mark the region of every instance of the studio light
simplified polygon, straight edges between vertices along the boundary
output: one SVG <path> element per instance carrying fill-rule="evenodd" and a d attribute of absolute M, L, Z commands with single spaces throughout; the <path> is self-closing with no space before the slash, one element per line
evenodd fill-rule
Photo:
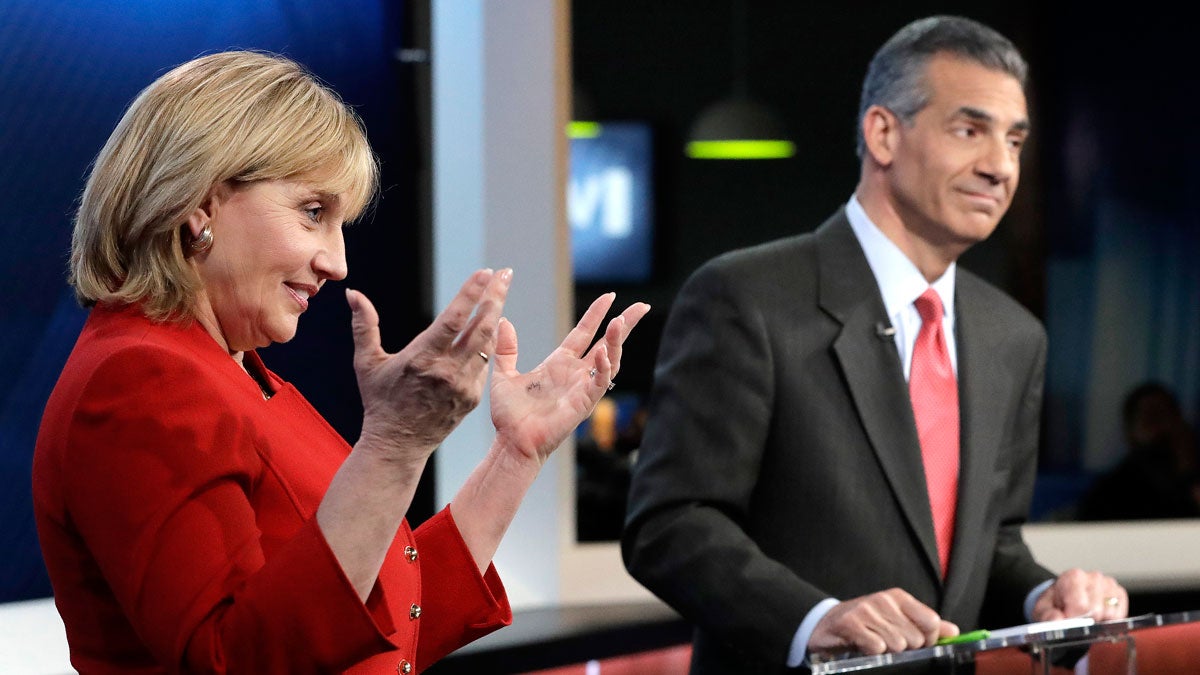
<path fill-rule="evenodd" d="M 795 155 L 795 144 L 788 138 L 785 126 L 773 110 L 749 97 L 747 81 L 747 38 L 746 15 L 744 0 L 735 0 L 733 4 L 733 39 L 734 92 L 730 98 L 716 102 L 703 110 L 691 127 L 685 150 L 687 157 L 698 159 L 783 159 Z"/>

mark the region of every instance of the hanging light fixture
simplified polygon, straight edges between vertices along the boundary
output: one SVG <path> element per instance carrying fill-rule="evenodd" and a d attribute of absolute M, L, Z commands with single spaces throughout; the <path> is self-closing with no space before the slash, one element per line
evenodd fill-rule
<path fill-rule="evenodd" d="M 732 97 L 712 104 L 699 115 L 691 128 L 685 150 L 687 156 L 696 159 L 779 159 L 792 157 L 795 152 L 794 143 L 787 138 L 784 125 L 771 109 L 749 98 L 747 82 L 747 37 L 745 0 L 733 0 L 733 43 L 734 91 Z"/>
<path fill-rule="evenodd" d="M 596 119 L 594 104 L 590 94 L 577 83 L 572 86 L 572 106 L 570 120 L 567 124 L 566 133 L 568 137 L 573 139 L 584 138 L 593 138 L 599 135 L 601 130 L 601 125 Z"/>

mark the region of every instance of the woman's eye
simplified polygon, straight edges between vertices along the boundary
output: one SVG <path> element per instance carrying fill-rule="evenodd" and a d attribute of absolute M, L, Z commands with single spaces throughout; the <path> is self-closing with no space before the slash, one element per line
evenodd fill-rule
<path fill-rule="evenodd" d="M 305 212 L 311 221 L 316 222 L 320 222 L 320 217 L 324 207 L 318 206 L 306 207 Z"/>

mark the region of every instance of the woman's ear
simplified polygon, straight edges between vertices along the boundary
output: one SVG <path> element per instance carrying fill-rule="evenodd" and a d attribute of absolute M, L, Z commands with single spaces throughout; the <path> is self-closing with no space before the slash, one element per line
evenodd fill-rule
<path fill-rule="evenodd" d="M 210 189 L 200 204 L 188 215 L 186 226 L 193 240 L 199 239 L 204 228 L 210 225 L 228 196 L 229 188 L 225 183 L 219 183 Z"/>
<path fill-rule="evenodd" d="M 872 105 L 867 110 L 862 121 L 862 131 L 864 139 L 866 152 L 876 164 L 885 167 L 889 166 L 893 160 L 898 138 L 900 119 L 890 110 L 880 105 Z"/>

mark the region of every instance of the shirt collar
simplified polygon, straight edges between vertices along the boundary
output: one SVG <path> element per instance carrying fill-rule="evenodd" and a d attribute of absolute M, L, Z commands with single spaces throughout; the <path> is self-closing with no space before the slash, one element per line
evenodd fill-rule
<path fill-rule="evenodd" d="M 956 262 L 952 262 L 940 278 L 929 284 L 913 262 L 870 220 L 856 196 L 852 195 L 845 207 L 846 215 L 865 255 L 877 283 L 888 315 L 893 321 L 932 285 L 942 300 L 945 316 L 954 318 L 954 298 Z"/>

